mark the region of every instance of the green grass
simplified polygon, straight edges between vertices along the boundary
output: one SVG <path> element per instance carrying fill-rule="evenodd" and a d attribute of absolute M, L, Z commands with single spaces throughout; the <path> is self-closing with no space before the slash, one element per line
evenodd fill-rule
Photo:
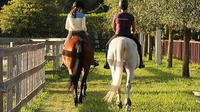
<path fill-rule="evenodd" d="M 182 61 L 174 60 L 173 64 L 173 68 L 166 68 L 166 58 L 165 56 L 163 62 L 160 66 L 155 64 L 155 60 L 151 61 L 147 61 L 147 58 L 144 58 L 146 68 L 142 69 L 138 69 L 135 71 L 135 75 L 134 79 L 132 83 L 131 95 L 132 105 L 132 112 L 194 112 L 200 112 L 200 103 L 196 103 L 195 98 L 192 91 L 200 90 L 200 65 L 194 64 L 190 64 L 190 74 L 191 78 L 186 79 L 181 77 L 182 69 Z M 37 110 L 39 112 L 124 112 L 124 109 L 121 110 L 117 108 L 114 101 L 111 103 L 104 102 L 103 98 L 109 90 L 111 78 L 110 70 L 102 69 L 105 61 L 105 53 L 99 52 L 94 55 L 101 65 L 96 68 L 92 69 L 88 77 L 88 81 L 87 98 L 85 103 L 79 105 L 78 108 L 75 108 L 73 102 L 73 97 L 72 93 L 67 90 L 67 85 L 69 81 L 69 77 L 65 71 L 65 70 L 61 71 L 59 75 L 55 76 L 53 79 L 51 75 L 46 75 L 47 85 L 45 91 L 47 94 L 43 99 L 40 105 Z M 122 102 L 124 102 L 124 88 L 126 81 L 126 76 L 127 75 L 123 74 L 122 91 Z"/>

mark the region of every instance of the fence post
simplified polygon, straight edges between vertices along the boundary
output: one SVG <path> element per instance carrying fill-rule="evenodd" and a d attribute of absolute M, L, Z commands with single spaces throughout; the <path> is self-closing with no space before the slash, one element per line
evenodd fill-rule
<path fill-rule="evenodd" d="M 55 71 L 56 69 L 60 64 L 60 60 L 59 53 L 60 55 L 59 49 L 60 51 L 60 44 L 58 42 L 56 45 L 55 57 L 56 55 L 55 60 Z"/>
<path fill-rule="evenodd" d="M 155 46 L 156 50 L 155 48 L 156 53 L 155 51 L 156 59 L 156 64 L 161 64 L 161 30 L 158 28 L 156 28 L 156 35 L 155 42 Z"/>
<path fill-rule="evenodd" d="M 22 56 L 20 53 L 17 57 L 17 74 L 18 76 L 21 72 L 22 74 Z M 16 86 L 16 104 L 18 104 L 20 102 L 21 98 L 21 83 L 18 83 Z"/>
<path fill-rule="evenodd" d="M 3 83 L 3 59 L 4 58 L 0 57 L 0 84 Z M 3 93 L 0 89 L 0 112 L 3 112 Z"/>
<path fill-rule="evenodd" d="M 9 88 L 7 90 L 7 111 L 11 110 L 13 106 L 13 87 Z M 8 79 L 11 79 L 13 76 L 13 60 L 14 56 L 12 55 L 10 56 L 8 56 L 8 68 L 7 66 L 8 70 Z M 14 47 L 13 46 L 13 42 L 10 42 L 10 48 Z"/>
<path fill-rule="evenodd" d="M 48 41 L 47 39 L 45 43 L 46 49 L 46 54 L 48 54 L 50 49 L 50 44 L 49 46 Z"/>

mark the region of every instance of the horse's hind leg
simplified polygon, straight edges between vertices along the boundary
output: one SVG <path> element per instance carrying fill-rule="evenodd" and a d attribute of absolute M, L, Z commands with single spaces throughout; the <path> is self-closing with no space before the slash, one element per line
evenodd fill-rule
<path fill-rule="evenodd" d="M 78 82 L 74 82 L 73 85 L 74 83 L 74 103 L 77 108 L 78 105 L 78 89 L 77 91 L 78 87 Z"/>
<path fill-rule="evenodd" d="M 133 69 L 131 68 L 126 67 L 127 77 L 126 88 L 125 99 L 125 103 L 126 107 L 125 108 L 127 112 L 128 112 L 132 111 L 130 109 L 131 104 L 130 95 L 131 83 L 133 79 L 134 74 L 133 73 Z"/>
<path fill-rule="evenodd" d="M 116 95 L 117 100 L 116 101 L 117 106 L 121 109 L 122 108 L 121 95 L 121 87 L 120 87 L 117 92 Z"/>
<path fill-rule="evenodd" d="M 81 87 L 80 91 L 79 102 L 82 103 L 83 101 L 83 97 L 84 99 L 86 95 L 87 83 L 86 82 L 89 70 L 88 68 L 88 70 L 84 70 L 84 72 L 81 83 Z"/>
<path fill-rule="evenodd" d="M 74 103 L 77 108 L 78 105 L 78 89 L 77 91 L 78 87 L 78 81 L 79 77 L 76 76 L 78 75 L 71 75 L 70 78 L 71 78 L 71 82 L 73 85 L 73 91 L 74 99 Z"/>
<path fill-rule="evenodd" d="M 83 96 L 86 97 L 87 96 L 86 92 L 87 88 L 87 82 L 85 81 L 84 85 Z"/>

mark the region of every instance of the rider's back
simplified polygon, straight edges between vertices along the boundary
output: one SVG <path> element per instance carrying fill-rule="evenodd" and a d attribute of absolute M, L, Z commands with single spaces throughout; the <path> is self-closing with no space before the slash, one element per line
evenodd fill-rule
<path fill-rule="evenodd" d="M 134 20 L 134 16 L 132 14 L 125 12 L 121 12 L 117 14 L 114 16 L 114 21 L 116 24 L 116 30 L 115 34 L 120 35 L 127 35 L 131 34 L 131 29 L 130 31 L 132 23 Z"/>
<path fill-rule="evenodd" d="M 82 13 L 77 13 L 75 17 L 72 17 L 71 14 L 68 14 L 66 23 L 66 27 L 65 25 L 66 29 L 68 29 L 70 31 L 87 31 L 86 25 L 85 20 L 86 22 L 85 17 L 86 16 Z"/>

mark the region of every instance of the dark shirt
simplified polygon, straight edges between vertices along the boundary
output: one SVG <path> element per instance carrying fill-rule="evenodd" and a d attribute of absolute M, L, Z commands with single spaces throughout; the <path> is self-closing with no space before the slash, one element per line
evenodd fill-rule
<path fill-rule="evenodd" d="M 130 35 L 131 33 L 131 26 L 134 20 L 134 16 L 132 14 L 125 12 L 121 12 L 117 14 L 116 14 L 113 19 L 113 21 L 116 25 L 116 30 L 115 34 L 120 35 Z"/>

